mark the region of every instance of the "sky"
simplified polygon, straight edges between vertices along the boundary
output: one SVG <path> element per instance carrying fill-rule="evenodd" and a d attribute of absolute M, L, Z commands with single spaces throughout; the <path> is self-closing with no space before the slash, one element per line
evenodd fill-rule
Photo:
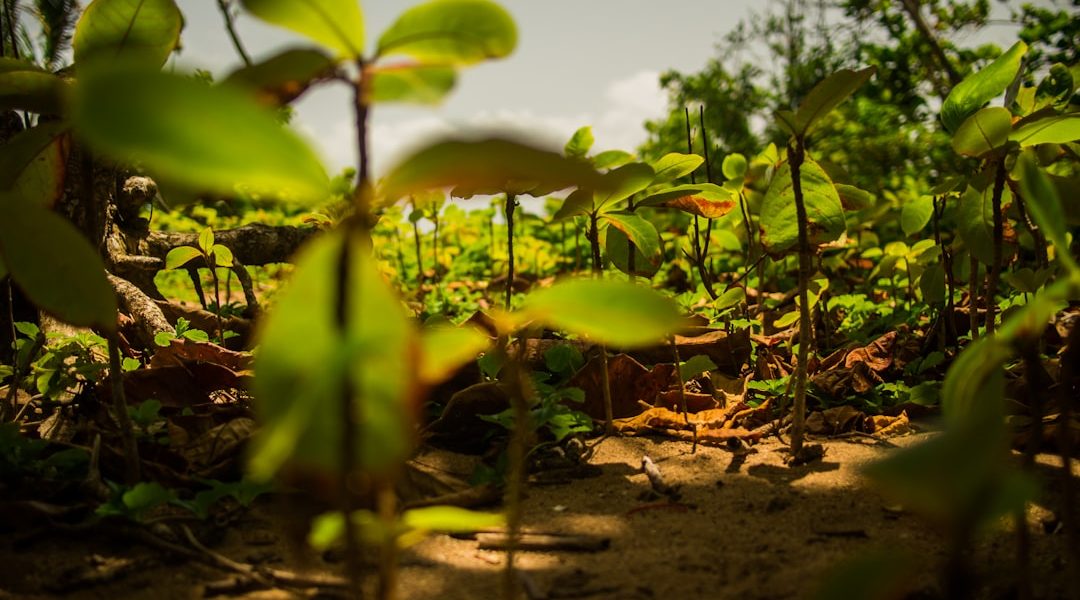
<path fill-rule="evenodd" d="M 668 97 L 658 84 L 659 73 L 671 69 L 688 72 L 699 70 L 715 52 L 715 46 L 742 19 L 767 6 L 766 0 L 504 0 L 499 3 L 513 15 L 518 27 L 518 47 L 511 57 L 462 70 L 455 90 L 439 107 L 383 105 L 373 108 L 370 124 L 370 145 L 375 175 L 388 170 L 409 151 L 432 137 L 457 132 L 507 128 L 531 134 L 539 142 L 558 149 L 579 126 L 593 125 L 597 151 L 617 148 L 631 151 L 646 138 L 643 121 L 664 116 Z M 344 84 L 331 84 L 309 92 L 296 104 L 293 125 L 314 144 L 332 173 L 356 163 L 351 96 Z M 241 65 L 214 0 L 177 0 L 186 21 L 176 68 L 210 70 L 218 79 Z M 312 45 L 304 38 L 241 13 L 237 22 L 238 33 L 255 61 L 292 46 Z M 411 2 L 362 1 L 368 47 Z M 1008 45 L 1012 29 L 987 33 Z"/>

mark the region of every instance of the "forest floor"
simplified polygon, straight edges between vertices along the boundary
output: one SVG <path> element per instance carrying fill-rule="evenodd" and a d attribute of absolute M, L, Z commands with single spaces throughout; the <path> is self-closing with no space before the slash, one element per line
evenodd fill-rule
<path fill-rule="evenodd" d="M 533 484 L 528 488 L 523 517 L 527 530 L 608 539 L 607 548 L 592 552 L 557 551 L 523 552 L 517 558 L 526 597 L 639 600 L 694 598 L 796 598 L 812 596 L 824 574 L 846 560 L 882 549 L 907 552 L 915 561 L 902 579 L 905 598 L 940 598 L 939 575 L 946 556 L 944 535 L 924 520 L 891 505 L 861 479 L 859 468 L 899 447 L 909 446 L 934 435 L 931 424 L 917 423 L 917 433 L 884 441 L 860 437 L 824 441 L 824 459 L 795 468 L 784 465 L 785 445 L 771 437 L 742 452 L 699 446 L 693 454 L 687 442 L 643 437 L 612 437 L 601 442 L 589 463 L 600 467 L 597 476 L 560 484 Z M 229 574 L 150 549 L 119 536 L 46 530 L 31 537 L 18 534 L 0 536 L 0 598 L 144 599 L 229 598 L 259 599 L 312 597 L 283 590 L 213 592 Z M 340 573 L 340 553 L 314 554 L 301 543 L 314 507 L 297 506 L 295 499 L 280 495 L 263 497 L 208 543 L 214 552 L 240 561 L 312 575 Z M 402 552 L 398 598 L 455 600 L 499 598 L 505 552 L 478 549 L 478 541 L 437 534 Z M 1033 533 L 1031 578 L 1037 598 L 1065 598 L 1065 536 L 1044 526 L 1051 513 L 1036 503 L 1028 514 Z M 971 558 L 983 585 L 977 597 L 1012 598 L 1014 534 L 1004 525 L 983 535 Z M 476 458 L 440 451 L 425 451 L 417 459 L 428 467 L 467 477 Z M 644 454 L 653 458 L 669 484 L 681 486 L 678 502 L 649 497 L 650 483 L 640 467 Z M 1059 469 L 1057 457 L 1040 456 L 1042 470 Z"/>

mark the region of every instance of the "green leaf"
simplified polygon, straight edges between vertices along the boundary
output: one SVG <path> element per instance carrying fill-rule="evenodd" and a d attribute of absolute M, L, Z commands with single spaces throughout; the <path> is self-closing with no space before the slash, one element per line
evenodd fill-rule
<path fill-rule="evenodd" d="M 412 154 L 388 172 L 383 181 L 382 193 L 387 201 L 393 201 L 417 192 L 434 188 L 459 186 L 468 189 L 505 190 L 511 186 L 534 187 L 538 185 L 558 189 L 575 186 L 588 187 L 598 182 L 598 174 L 588 165 L 552 152 L 542 150 L 507 139 L 487 139 L 476 141 L 460 141 L 454 140 L 437 142 Z"/>
<path fill-rule="evenodd" d="M 1009 139 L 1018 143 L 1023 147 L 1027 147 L 1046 143 L 1061 144 L 1080 140 L 1080 114 L 1069 114 L 1046 117 L 1034 121 L 1023 123 L 1010 134 Z"/>
<path fill-rule="evenodd" d="M 176 339 L 176 337 L 173 333 L 166 331 L 156 333 L 154 337 L 154 342 L 156 346 L 163 347 L 167 347 L 171 345 L 171 340 Z"/>
<path fill-rule="evenodd" d="M 593 166 L 597 169 L 612 169 L 629 163 L 634 160 L 634 155 L 621 150 L 609 150 L 601 152 L 592 157 Z"/>
<path fill-rule="evenodd" d="M 603 175 L 595 193 L 594 204 L 597 210 L 602 210 L 606 207 L 613 207 L 617 202 L 621 201 L 646 188 L 653 181 L 655 174 L 652 167 L 643 163 L 630 163 L 617 168 Z"/>
<path fill-rule="evenodd" d="M 331 50 L 341 57 L 356 59 L 363 55 L 364 37 L 364 21 L 358 0 L 242 0 L 244 7 L 259 18 L 269 23 L 283 27 L 305 36 Z"/>
<path fill-rule="evenodd" d="M 62 96 L 67 86 L 61 78 L 45 71 L 35 65 L 16 59 L 0 57 L 0 110 L 23 110 L 40 114 L 60 114 L 62 105 Z"/>
<path fill-rule="evenodd" d="M 993 186 L 991 181 L 983 181 L 981 189 L 972 186 L 961 196 L 956 215 L 959 235 L 970 252 L 982 263 L 988 265 L 993 262 Z M 1011 202 L 1011 193 L 1007 185 L 1003 190 L 1001 201 L 1003 207 Z"/>
<path fill-rule="evenodd" d="M 122 495 L 122 503 L 133 516 L 137 516 L 152 508 L 165 504 L 175 497 L 175 493 L 155 482 L 145 483 L 137 484 Z"/>
<path fill-rule="evenodd" d="M 426 64 L 457 65 L 468 65 L 487 59 L 503 58 L 513 51 L 517 43 L 517 30 L 511 15 L 500 6 L 487 0 L 434 0 L 414 6 L 407 10 L 380 37 L 376 53 L 378 57 L 395 54 L 405 54 Z"/>
<path fill-rule="evenodd" d="M 969 76 L 951 90 L 941 107 L 941 117 L 946 130 L 951 133 L 956 131 L 965 120 L 980 109 L 983 105 L 1004 92 L 1017 76 L 1028 47 L 1024 42 L 1018 42 L 985 68 Z"/>
<path fill-rule="evenodd" d="M 199 329 L 188 329 L 181 334 L 181 337 L 187 340 L 203 343 L 205 342 L 209 342 L 209 336 L 207 332 Z"/>
<path fill-rule="evenodd" d="M 112 332 L 116 329 L 117 310 L 116 294 L 105 276 L 105 269 L 98 252 L 69 221 L 43 207 L 21 200 L 10 193 L 0 193 L 0 255 L 14 281 L 38 307 L 73 325 L 93 327 Z"/>
<path fill-rule="evenodd" d="M 825 171 L 807 156 L 800 170 L 800 177 L 808 223 L 808 237 L 811 247 L 835 240 L 845 231 L 846 226 L 842 207 L 837 191 Z M 760 238 L 765 248 L 770 254 L 778 255 L 796 246 L 798 242 L 798 223 L 790 164 L 786 162 L 775 173 L 762 203 L 761 212 Z"/>
<path fill-rule="evenodd" d="M 347 377 L 358 407 L 360 422 L 356 434 L 359 467 L 369 471 L 381 471 L 394 467 L 407 457 L 412 448 L 414 392 L 418 340 L 403 307 L 376 270 L 370 250 L 357 239 L 349 246 L 346 319 L 348 331 L 342 331 L 337 316 L 338 275 L 346 239 L 343 231 L 337 230 L 322 234 L 301 250 L 292 279 L 277 296 L 277 305 L 263 323 L 255 365 L 255 407 L 264 424 L 255 441 L 249 465 L 252 476 L 265 481 L 287 462 L 319 472 L 334 473 L 341 467 L 342 406 Z"/>
<path fill-rule="evenodd" d="M 72 41 L 75 63 L 80 66 L 95 58 L 106 62 L 121 58 L 141 61 L 151 67 L 157 68 L 162 66 L 179 43 L 180 32 L 183 26 L 183 16 L 173 0 L 95 0 L 89 4 L 77 23 Z"/>
<path fill-rule="evenodd" d="M 697 355 L 684 362 L 679 365 L 681 379 L 685 382 L 696 377 L 705 372 L 711 371 L 718 368 L 710 358 L 703 354 Z"/>
<path fill-rule="evenodd" d="M 491 345 L 491 339 L 477 328 L 469 326 L 455 327 L 440 326 L 423 329 L 421 337 L 421 355 L 419 375 L 421 381 L 426 384 L 435 385 L 449 378 L 463 365 L 475 360 L 477 356 Z"/>
<path fill-rule="evenodd" d="M 505 516 L 500 513 L 493 513 L 479 512 L 453 506 L 432 506 L 407 510 L 401 516 L 402 523 L 407 527 L 418 530 L 448 533 L 462 533 L 505 526 Z"/>
<path fill-rule="evenodd" d="M 454 87 L 457 75 L 453 67 L 434 65 L 393 65 L 369 68 L 370 82 L 370 92 L 369 101 L 373 103 L 394 102 L 401 102 L 423 104 L 439 104 Z"/>
<path fill-rule="evenodd" d="M 748 169 L 748 162 L 744 155 L 738 153 L 734 153 L 725 157 L 722 164 L 722 171 L 725 178 L 732 181 L 742 182 Z"/>
<path fill-rule="evenodd" d="M 1021 178 L 1020 183 L 1025 203 L 1035 222 L 1055 248 L 1055 257 L 1074 273 L 1079 269 L 1070 253 L 1066 232 L 1067 222 L 1063 206 L 1057 190 L 1043 170 L 1039 168 L 1034 156 L 1029 152 L 1023 152 L 1018 159 L 1018 165 Z"/>
<path fill-rule="evenodd" d="M 952 139 L 952 147 L 958 154 L 975 157 L 980 157 L 1001 147 L 1008 142 L 1012 129 L 1011 114 L 1007 109 L 1000 107 L 987 107 L 973 114 L 960 125 Z"/>
<path fill-rule="evenodd" d="M 257 63 L 237 69 L 226 77 L 223 83 L 242 87 L 254 92 L 260 103 L 270 106 L 282 106 L 288 104 L 300 96 L 314 83 L 325 80 L 333 76 L 336 69 L 335 61 L 329 56 L 316 48 L 295 48 L 283 51 Z"/>
<path fill-rule="evenodd" d="M 194 259 L 204 257 L 201 250 L 192 246 L 180 246 L 170 250 L 166 256 L 165 265 L 165 269 L 174 269 L 184 265 Z"/>
<path fill-rule="evenodd" d="M 933 305 L 944 304 L 947 292 L 944 267 L 940 263 L 932 266 L 925 270 L 919 278 L 919 284 L 922 297 L 924 302 Z"/>
<path fill-rule="evenodd" d="M 212 252 L 215 241 L 215 236 L 211 227 L 206 227 L 201 230 L 198 237 L 198 247 L 207 255 Z"/>
<path fill-rule="evenodd" d="M 595 210 L 594 203 L 594 192 L 589 189 L 577 189 L 570 194 L 564 201 L 557 212 L 552 216 L 552 221 L 559 221 L 574 217 L 587 215 Z"/>
<path fill-rule="evenodd" d="M 531 321 L 589 338 L 594 341 L 622 348 L 654 344 L 685 327 L 686 323 L 677 306 L 669 299 L 649 288 L 622 281 L 590 279 L 571 279 L 529 294 L 514 319 L 520 323 Z"/>
<path fill-rule="evenodd" d="M 582 158 L 586 156 L 593 145 L 595 140 L 590 126 L 583 126 L 574 133 L 564 147 L 564 154 L 571 157 Z"/>
<path fill-rule="evenodd" d="M 635 257 L 633 274 L 644 277 L 652 277 L 659 269 L 663 261 L 663 256 L 659 234 L 654 225 L 640 216 L 620 213 L 607 213 L 600 218 L 609 225 L 602 230 L 602 241 L 606 250 L 606 254 L 620 271 L 629 274 L 629 241 L 634 240 Z"/>
<path fill-rule="evenodd" d="M 1002 366 L 1011 355 L 1009 348 L 999 337 L 983 337 L 967 346 L 950 367 L 945 379 L 942 393 L 943 399 L 943 413 L 948 423 L 954 426 L 973 423 L 994 422 L 1004 416 L 1004 395 Z"/>
<path fill-rule="evenodd" d="M 795 133 L 804 136 L 810 133 L 820 120 L 845 100 L 867 81 L 876 71 L 876 67 L 869 67 L 857 71 L 848 69 L 841 70 L 829 76 L 815 86 L 807 95 L 800 105 L 795 116 Z"/>
<path fill-rule="evenodd" d="M 720 295 L 713 303 L 714 308 L 719 311 L 724 311 L 739 305 L 746 301 L 746 294 L 744 288 L 740 287 L 733 287 Z"/>
<path fill-rule="evenodd" d="M 319 159 L 306 143 L 278 123 L 274 115 L 231 86 L 209 87 L 190 78 L 120 67 L 87 70 L 76 87 L 72 105 L 72 116 L 78 134 L 100 151 L 121 162 L 138 162 L 151 171 L 175 182 L 232 196 L 240 189 L 256 194 L 311 202 L 325 199 L 329 194 L 329 180 Z"/>
<path fill-rule="evenodd" d="M 932 217 L 934 208 L 933 202 L 933 198 L 928 196 L 921 196 L 904 203 L 901 212 L 901 227 L 905 234 L 909 237 L 921 231 L 930 221 Z"/>
<path fill-rule="evenodd" d="M 13 190 L 16 196 L 24 198 L 44 206 L 52 206 L 64 192 L 64 183 L 67 172 L 67 160 L 70 144 L 67 136 L 68 124 L 56 122 L 39 125 L 19 133 L 2 146 L 3 150 L 0 154 L 0 188 Z"/>
<path fill-rule="evenodd" d="M 793 310 L 783 315 L 773 323 L 773 327 L 777 329 L 785 329 L 799 321 L 800 317 L 800 312 L 797 310 Z"/>
<path fill-rule="evenodd" d="M 816 585 L 817 589 L 812 598 L 816 600 L 868 600 L 900 597 L 911 588 L 911 579 L 918 574 L 919 561 L 913 556 L 892 547 L 859 552 L 828 569 Z"/>
<path fill-rule="evenodd" d="M 211 254 L 213 257 L 214 266 L 218 267 L 229 268 L 233 267 L 234 263 L 234 257 L 232 251 L 226 246 L 219 244 L 215 244 L 212 248 Z"/>
<path fill-rule="evenodd" d="M 669 153 L 651 164 L 655 172 L 653 184 L 664 183 L 683 177 L 695 171 L 704 161 L 702 157 L 697 155 L 676 153 Z"/>
<path fill-rule="evenodd" d="M 843 209 L 853 211 L 862 210 L 873 206 L 875 198 L 871 193 L 858 187 L 846 184 L 834 184 L 840 198 Z"/>

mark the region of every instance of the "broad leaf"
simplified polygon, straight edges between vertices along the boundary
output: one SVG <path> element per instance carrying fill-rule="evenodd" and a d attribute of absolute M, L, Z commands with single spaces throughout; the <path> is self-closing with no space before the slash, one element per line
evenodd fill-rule
<path fill-rule="evenodd" d="M 840 198 L 832 182 L 824 170 L 808 157 L 800 168 L 800 180 L 808 222 L 808 241 L 812 247 L 835 240 L 845 231 L 846 226 Z M 792 178 L 792 169 L 786 161 L 775 173 L 762 203 L 761 211 L 760 238 L 765 248 L 770 254 L 778 255 L 798 245 L 798 222 Z"/>
<path fill-rule="evenodd" d="M 943 413 L 948 424 L 955 426 L 985 422 L 998 422 L 1004 415 L 1004 393 L 1002 371 L 1003 364 L 1011 355 L 1009 348 L 999 337 L 984 337 L 968 345 L 950 367 L 945 379 L 942 394 L 943 400 Z"/>
<path fill-rule="evenodd" d="M 653 184 L 665 183 L 685 176 L 693 172 L 704 162 L 703 158 L 697 155 L 676 153 L 669 153 L 651 164 L 655 172 Z"/>
<path fill-rule="evenodd" d="M 1011 113 L 1007 109 L 999 107 L 988 107 L 978 111 L 965 120 L 952 137 L 952 147 L 958 154 L 974 157 L 980 157 L 1001 147 L 1008 142 L 1012 131 Z"/>
<path fill-rule="evenodd" d="M 490 346 L 492 341 L 488 336 L 475 327 L 467 326 L 458 327 L 440 326 L 423 329 L 421 337 L 421 355 L 419 377 L 424 384 L 433 385 L 440 383 L 454 374 L 461 366 L 476 359 L 478 354 Z"/>
<path fill-rule="evenodd" d="M 591 214 L 595 210 L 594 203 L 594 194 L 592 190 L 588 189 L 577 189 L 570 194 L 564 201 L 560 208 L 552 217 L 552 221 L 559 221 L 578 216 L 583 216 Z"/>
<path fill-rule="evenodd" d="M 637 206 L 667 206 L 669 202 L 677 201 L 682 198 L 696 197 L 713 202 L 720 203 L 733 200 L 734 196 L 731 191 L 715 184 L 701 183 L 699 184 L 684 184 L 650 192 L 647 196 L 636 203 Z"/>
<path fill-rule="evenodd" d="M 433 188 L 458 186 L 469 189 L 504 190 L 512 184 L 524 182 L 558 189 L 576 186 L 590 186 L 598 183 L 598 174 L 588 165 L 552 152 L 542 150 L 514 141 L 503 139 L 488 139 L 477 141 L 445 141 L 432 144 L 401 161 L 397 166 L 390 170 L 384 179 L 382 192 L 386 200 L 393 201 L 416 192 Z"/>
<path fill-rule="evenodd" d="M 380 37 L 376 53 L 378 57 L 395 54 L 407 55 L 427 64 L 456 65 L 468 65 L 487 59 L 503 58 L 513 51 L 517 42 L 517 31 L 513 19 L 505 9 L 488 0 L 434 0 L 409 8 Z"/>
<path fill-rule="evenodd" d="M 608 150 L 599 153 L 592 157 L 593 166 L 597 169 L 612 169 L 629 163 L 634 160 L 634 156 L 622 150 Z"/>
<path fill-rule="evenodd" d="M 24 61 L 0 57 L 0 110 L 23 110 L 40 114 L 59 114 L 62 106 L 62 95 L 66 86 L 61 78 Z"/>
<path fill-rule="evenodd" d="M 17 196 L 45 206 L 52 206 L 63 193 L 67 170 L 67 160 L 70 147 L 67 123 L 54 122 L 36 126 L 20 133 L 0 147 L 0 189 L 12 189 Z"/>
<path fill-rule="evenodd" d="M 443 66 L 417 65 L 394 65 L 392 66 L 378 66 L 369 68 L 370 82 L 368 101 L 373 103 L 390 102 L 403 102 L 423 104 L 439 104 L 454 87 L 457 75 L 454 68 Z"/>
<path fill-rule="evenodd" d="M 234 266 L 234 257 L 232 251 L 226 246 L 217 244 L 213 246 L 211 253 L 213 261 L 215 267 L 230 268 Z"/>
<path fill-rule="evenodd" d="M 651 276 L 657 272 L 662 261 L 662 255 L 660 237 L 656 228 L 651 222 L 636 214 L 618 213 L 606 213 L 600 219 L 608 225 L 605 234 L 605 245 L 608 255 L 622 272 L 629 272 L 629 242 L 633 242 L 635 251 L 634 275 Z"/>
<path fill-rule="evenodd" d="M 105 269 L 97 251 L 69 221 L 41 206 L 4 192 L 0 194 L 0 258 L 15 282 L 38 307 L 73 325 L 96 327 L 108 332 L 116 329 L 117 310 L 116 294 L 105 276 Z"/>
<path fill-rule="evenodd" d="M 597 189 L 594 202 L 597 209 L 602 210 L 607 207 L 613 207 L 617 203 L 644 189 L 652 182 L 655 175 L 652 167 L 643 163 L 631 163 L 617 168 L 603 175 Z"/>
<path fill-rule="evenodd" d="M 1080 140 L 1080 114 L 1074 113 L 1047 117 L 1022 124 L 1011 133 L 1009 139 L 1018 143 L 1023 147 L 1049 143 L 1060 144 Z"/>
<path fill-rule="evenodd" d="M 932 266 L 924 271 L 919 278 L 919 284 L 923 301 L 931 305 L 939 305 L 945 303 L 947 291 L 944 267 L 940 263 Z"/>
<path fill-rule="evenodd" d="M 328 473 L 337 470 L 341 463 L 342 408 L 346 377 L 359 408 L 360 425 L 355 433 L 361 468 L 379 471 L 401 463 L 411 450 L 415 399 L 412 395 L 417 353 L 415 333 L 400 303 L 378 274 L 369 251 L 359 241 L 351 243 L 347 287 L 346 332 L 341 329 L 335 307 L 338 294 L 338 275 L 345 237 L 340 229 L 319 236 L 300 252 L 292 279 L 278 295 L 276 309 L 267 315 L 259 337 L 260 349 L 255 361 L 255 393 L 257 410 L 263 422 L 249 465 L 252 474 L 262 480 L 271 476 L 287 462 Z"/>
<path fill-rule="evenodd" d="M 736 153 L 725 156 L 722 165 L 722 171 L 725 178 L 729 180 L 741 182 L 745 176 L 748 169 L 748 162 L 744 155 Z"/>
<path fill-rule="evenodd" d="M 184 19 L 173 0 L 95 0 L 89 4 L 77 23 L 72 42 L 75 63 L 81 65 L 95 58 L 106 61 L 120 58 L 143 61 L 149 66 L 161 67 L 178 44 Z"/>
<path fill-rule="evenodd" d="M 233 196 L 240 187 L 255 194 L 305 201 L 320 201 L 328 196 L 329 180 L 321 163 L 310 147 L 296 135 L 279 124 L 274 115 L 233 87 L 209 87 L 189 78 L 134 69 L 106 68 L 85 72 L 75 89 L 71 110 L 77 133 L 100 151 L 121 162 L 139 162 L 154 174 L 191 187 Z"/>
<path fill-rule="evenodd" d="M 202 257 L 203 255 L 200 249 L 190 246 L 181 246 L 171 249 L 166 256 L 165 265 L 165 269 L 174 269 L 184 265 L 191 261 Z"/>
<path fill-rule="evenodd" d="M 289 29 L 321 44 L 334 52 L 339 56 L 354 59 L 363 56 L 364 36 L 364 23 L 358 0 L 241 0 L 247 10 L 266 22 Z"/>
<path fill-rule="evenodd" d="M 857 71 L 848 69 L 841 70 L 829 76 L 815 86 L 807 95 L 800 105 L 795 116 L 795 134 L 806 136 L 820 121 L 820 120 L 845 100 L 868 80 L 876 71 L 876 67 L 869 67 Z"/>
<path fill-rule="evenodd" d="M 933 214 L 933 198 L 928 196 L 921 196 L 904 203 L 901 212 L 901 227 L 905 235 L 911 236 L 921 231 L 930 221 Z"/>
<path fill-rule="evenodd" d="M 746 301 L 746 296 L 745 289 L 741 287 L 733 287 L 720 295 L 713 303 L 713 307 L 719 311 L 724 311 L 739 305 Z"/>
<path fill-rule="evenodd" d="M 738 205 L 738 199 L 729 190 L 710 184 L 704 184 L 701 186 L 689 186 L 685 193 L 665 200 L 660 206 L 678 209 L 684 212 L 711 219 L 723 217 Z M 699 191 L 693 191 L 694 187 L 702 188 Z"/>
<path fill-rule="evenodd" d="M 846 211 L 854 211 L 866 209 L 874 205 L 874 196 L 869 192 L 858 187 L 846 184 L 834 184 L 840 198 L 842 207 Z"/>
<path fill-rule="evenodd" d="M 327 79 L 333 75 L 336 68 L 334 60 L 322 51 L 311 48 L 285 50 L 249 67 L 243 67 L 226 76 L 225 83 L 244 87 L 254 92 L 261 103 L 271 106 L 282 106 L 288 104 L 300 96 L 314 83 Z"/>
<path fill-rule="evenodd" d="M 1067 221 L 1060 197 L 1056 189 L 1030 152 L 1024 152 L 1019 156 L 1018 165 L 1021 177 L 1020 183 L 1024 201 L 1033 219 L 1049 241 L 1054 245 L 1056 258 L 1073 271 L 1077 271 L 1077 266 L 1070 253 L 1066 233 Z"/>
<path fill-rule="evenodd" d="M 947 131 L 955 132 L 965 120 L 992 99 L 1002 94 L 1017 76 L 1024 56 L 1028 48 L 1024 42 L 1018 42 L 985 68 L 969 76 L 952 89 L 942 105 L 941 112 L 942 121 Z"/>
<path fill-rule="evenodd" d="M 675 303 L 652 289 L 624 281 L 589 279 L 573 279 L 560 282 L 549 288 L 541 289 L 528 295 L 514 320 L 520 323 L 533 322 L 586 337 L 596 342 L 622 348 L 655 344 L 685 327 L 686 323 Z"/>
<path fill-rule="evenodd" d="M 564 153 L 568 156 L 578 158 L 584 158 L 588 153 L 595 141 L 591 126 L 583 126 L 574 133 L 564 147 Z"/>
<path fill-rule="evenodd" d="M 982 263 L 988 265 L 992 263 L 993 257 L 993 204 L 992 200 L 993 188 L 992 182 L 983 180 L 981 188 L 971 187 L 961 196 L 956 215 L 959 235 L 970 252 Z M 1011 202 L 1011 193 L 1007 185 L 1003 190 L 1001 201 L 1002 208 Z"/>

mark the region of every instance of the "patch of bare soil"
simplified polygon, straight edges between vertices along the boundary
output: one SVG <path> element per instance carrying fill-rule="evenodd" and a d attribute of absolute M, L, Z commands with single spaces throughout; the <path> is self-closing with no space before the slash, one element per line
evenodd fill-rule
<path fill-rule="evenodd" d="M 606 549 L 591 551 L 525 551 L 518 557 L 524 596 L 530 599 L 583 598 L 602 600 L 698 598 L 811 598 L 822 576 L 846 560 L 880 549 L 908 551 L 918 567 L 903 579 L 901 598 L 940 598 L 938 582 L 945 555 L 944 535 L 916 516 L 895 507 L 863 483 L 858 468 L 898 447 L 918 443 L 932 433 L 920 433 L 881 443 L 865 438 L 825 441 L 825 459 L 804 466 L 786 467 L 782 443 L 771 438 L 742 453 L 702 446 L 692 455 L 690 443 L 635 437 L 608 438 L 600 444 L 590 462 L 601 469 L 596 477 L 563 482 L 532 483 L 525 505 L 525 525 L 530 532 L 577 535 L 607 542 Z M 56 530 L 5 535 L 0 542 L 0 597 L 96 599 L 116 598 L 177 599 L 210 597 L 256 599 L 306 597 L 312 595 L 282 590 L 243 591 L 229 586 L 229 574 L 143 546 L 121 536 L 96 533 L 92 536 Z M 229 527 L 202 526 L 202 540 L 214 551 L 233 559 L 313 576 L 337 574 L 341 567 L 339 552 L 315 554 L 302 545 L 307 520 L 317 510 L 280 496 L 261 502 Z M 477 540 L 437 535 L 405 551 L 401 558 L 399 598 L 453 600 L 499 598 L 499 579 L 506 555 L 501 551 L 479 549 Z M 1065 540 L 1047 521 L 1050 513 L 1036 504 L 1029 515 L 1033 533 L 1032 578 L 1038 598 L 1067 598 Z M 1014 535 L 1005 524 L 985 534 L 972 556 L 982 585 L 977 597 L 1012 597 Z M 472 458 L 432 450 L 418 457 L 425 465 L 463 476 L 471 472 Z M 655 462 L 667 483 L 679 489 L 678 500 L 655 496 L 640 464 L 646 454 Z M 1043 468 L 1058 467 L 1058 458 L 1042 457 Z"/>

